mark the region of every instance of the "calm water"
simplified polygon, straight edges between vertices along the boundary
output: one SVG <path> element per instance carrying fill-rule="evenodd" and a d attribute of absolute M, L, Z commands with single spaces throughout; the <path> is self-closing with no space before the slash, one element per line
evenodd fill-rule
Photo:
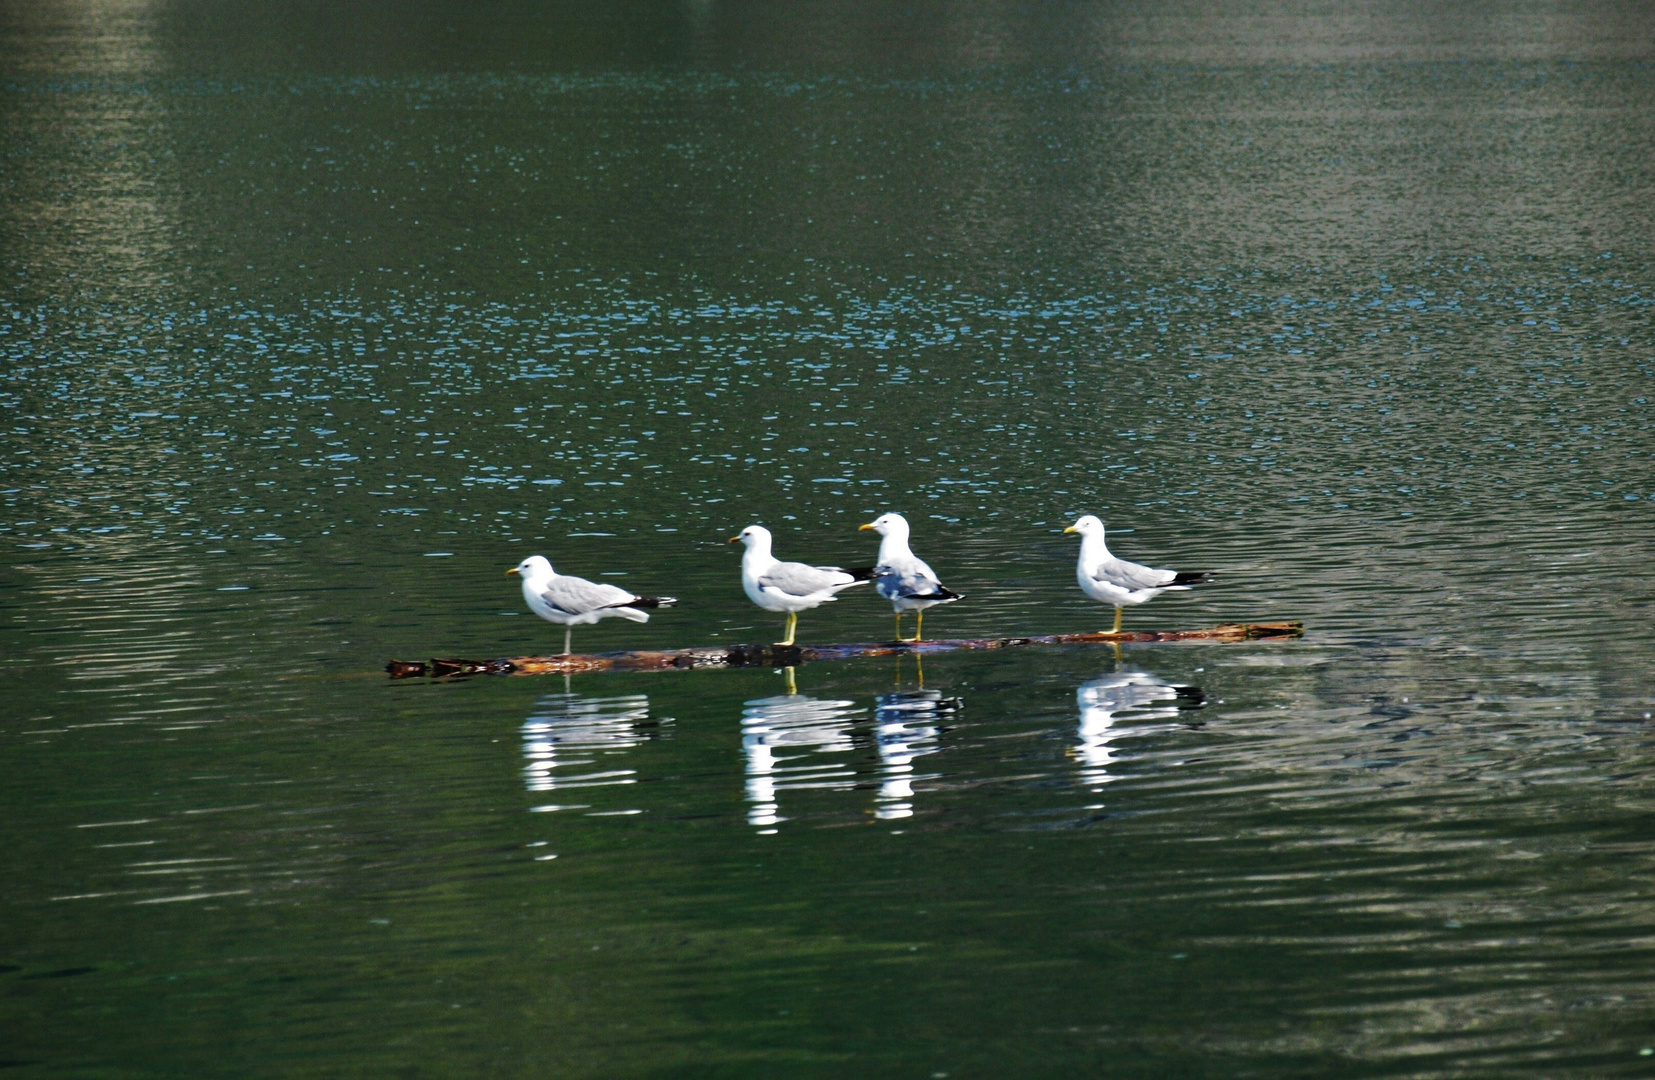
<path fill-rule="evenodd" d="M 10 698 L 0 713 L 0 1062 L 23 1076 L 1642 1076 L 1655 1069 L 1655 584 L 1655 19 L 1642 4 L 823 4 L 357 5 L 87 1 L 0 4 L 0 662 Z M 1073 588 L 1074 515 L 1102 514 L 1122 555 L 1223 577 L 1127 614 L 1129 629 L 1302 618 L 1301 643 L 1083 648 L 807 665 L 796 673 L 745 671 L 389 683 L 385 659 L 555 651 L 562 633 L 526 614 L 505 568 L 538 551 L 563 570 L 682 598 L 645 626 L 612 622 L 576 633 L 588 650 L 769 640 L 781 624 L 743 599 L 729 534 L 763 521 L 786 557 L 865 564 L 874 547 L 854 526 L 889 508 L 910 516 L 919 550 L 967 600 L 931 613 L 937 636 L 1096 630 L 1112 616 Z M 889 608 L 855 593 L 800 619 L 805 641 L 865 640 L 889 632 Z"/>

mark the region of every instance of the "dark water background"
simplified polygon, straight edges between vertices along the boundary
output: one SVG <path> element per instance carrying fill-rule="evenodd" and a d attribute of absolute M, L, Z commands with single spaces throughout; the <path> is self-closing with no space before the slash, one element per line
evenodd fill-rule
<path fill-rule="evenodd" d="M 718 4 L 8 2 L 0 5 L 0 831 L 0 1061 L 21 1076 L 1644 1076 L 1655 1066 L 1655 737 L 1655 428 L 1655 15 L 1642 3 Z M 765 641 L 780 625 L 741 597 L 729 534 L 754 520 L 775 529 L 782 557 L 864 563 L 874 548 L 854 526 L 889 508 L 910 516 L 919 550 L 967 600 L 931 613 L 938 636 L 1095 630 L 1111 616 L 1074 589 L 1070 519 L 1100 513 L 1120 554 L 1223 578 L 1128 613 L 1129 628 L 1303 618 L 1302 643 L 1065 650 L 807 665 L 796 679 L 755 671 L 391 683 L 386 658 L 552 651 L 562 633 L 526 614 L 505 568 L 538 551 L 566 571 L 682 598 L 650 622 L 578 629 L 587 649 Z M 888 608 L 855 593 L 800 619 L 805 640 L 863 640 L 889 632 Z"/>

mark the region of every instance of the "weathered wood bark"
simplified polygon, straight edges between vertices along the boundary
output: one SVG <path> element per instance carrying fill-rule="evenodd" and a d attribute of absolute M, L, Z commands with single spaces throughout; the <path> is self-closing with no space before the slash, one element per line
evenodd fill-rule
<path fill-rule="evenodd" d="M 926 641 L 917 645 L 897 642 L 806 646 L 745 645 L 674 650 L 496 658 L 491 660 L 433 659 L 426 661 L 390 661 L 386 669 L 392 678 L 486 674 L 560 674 L 616 670 L 638 671 L 715 667 L 789 667 L 810 661 L 911 653 L 923 655 L 956 650 L 1000 649 L 1042 645 L 1075 645 L 1197 640 L 1220 642 L 1297 638 L 1303 635 L 1303 623 L 1295 622 L 1228 624 L 1198 630 L 1073 634 L 1025 637 Z"/>

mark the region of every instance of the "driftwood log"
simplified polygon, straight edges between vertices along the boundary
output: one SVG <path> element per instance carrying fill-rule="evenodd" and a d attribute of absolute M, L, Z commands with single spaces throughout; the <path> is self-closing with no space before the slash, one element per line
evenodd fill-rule
<path fill-rule="evenodd" d="M 435 659 L 424 661 L 390 660 L 386 669 L 392 678 L 465 676 L 479 674 L 564 674 L 614 670 L 639 671 L 718 667 L 791 667 L 810 661 L 907 654 L 926 655 L 947 651 L 1001 649 L 1042 645 L 1081 645 L 1173 641 L 1234 642 L 1302 637 L 1302 622 L 1227 624 L 1198 630 L 1069 634 L 1026 637 L 926 641 L 918 644 L 896 642 L 807 646 L 744 645 L 673 650 L 495 658 L 491 660 Z"/>

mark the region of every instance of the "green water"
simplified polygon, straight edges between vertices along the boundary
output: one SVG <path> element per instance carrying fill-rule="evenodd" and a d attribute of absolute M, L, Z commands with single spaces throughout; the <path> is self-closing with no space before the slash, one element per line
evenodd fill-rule
<path fill-rule="evenodd" d="M 1648 1076 L 1655 1039 L 1652 816 L 1655 510 L 1655 23 L 1637 3 L 682 5 L 109 3 L 0 4 L 0 788 L 0 1062 L 21 1077 L 336 1076 Z M 1128 629 L 1302 618 L 1302 642 L 1048 649 L 805 665 L 795 675 L 750 670 L 389 682 L 386 659 L 554 652 L 562 631 L 527 614 L 506 568 L 538 551 L 564 571 L 681 599 L 647 623 L 576 628 L 576 647 L 593 650 L 771 641 L 781 620 L 746 603 L 730 534 L 766 523 L 782 557 L 865 566 L 875 547 L 855 526 L 891 509 L 914 522 L 916 548 L 966 600 L 930 612 L 928 635 L 983 636 L 1099 629 L 1113 616 L 1074 588 L 1072 519 L 1099 513 L 1120 555 L 1222 579 L 1129 611 Z M 800 618 L 803 641 L 856 641 L 890 633 L 889 608 L 857 590 Z"/>

